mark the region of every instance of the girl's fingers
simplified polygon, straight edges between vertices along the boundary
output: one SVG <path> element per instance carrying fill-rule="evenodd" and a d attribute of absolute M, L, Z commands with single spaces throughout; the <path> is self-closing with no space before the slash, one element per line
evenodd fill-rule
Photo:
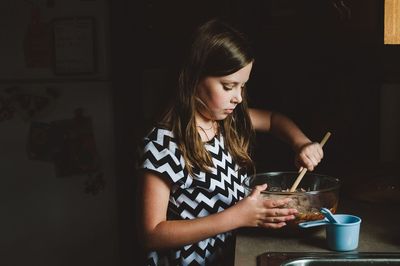
<path fill-rule="evenodd" d="M 263 203 L 266 208 L 272 208 L 283 207 L 287 204 L 293 200 L 290 198 L 285 198 L 283 199 L 272 200 L 270 199 L 265 199 Z"/>
<path fill-rule="evenodd" d="M 299 212 L 295 209 L 291 208 L 279 209 L 281 208 L 277 208 L 273 209 L 267 209 L 265 213 L 265 217 L 281 217 L 293 215 L 297 214 Z"/>
<path fill-rule="evenodd" d="M 265 228 L 278 229 L 283 227 L 286 226 L 286 222 L 281 222 L 277 223 L 261 223 L 257 226 Z"/>
<path fill-rule="evenodd" d="M 295 219 L 295 215 L 285 215 L 287 216 L 282 216 L 266 217 L 259 222 L 258 226 L 260 226 L 266 228 L 280 228 L 286 225 L 286 222 L 291 220 Z"/>
<path fill-rule="evenodd" d="M 283 216 L 269 217 L 265 217 L 263 220 L 264 223 L 277 223 L 289 221 L 295 219 L 295 216 L 293 215 L 286 215 L 288 216 Z"/>
<path fill-rule="evenodd" d="M 323 152 L 322 148 L 319 143 L 311 143 L 303 147 L 297 156 L 296 163 L 297 166 L 301 166 L 305 167 L 310 171 L 314 170 L 314 169 L 321 161 L 323 157 Z"/>

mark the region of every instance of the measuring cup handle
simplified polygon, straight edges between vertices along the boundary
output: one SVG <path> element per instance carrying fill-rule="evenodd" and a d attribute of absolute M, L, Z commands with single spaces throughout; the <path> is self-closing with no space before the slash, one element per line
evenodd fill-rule
<path fill-rule="evenodd" d="M 322 219 L 324 220 L 319 220 L 303 222 L 298 224 L 299 226 L 303 228 L 307 228 L 312 227 L 325 225 L 329 223 L 330 222 L 326 219 Z"/>

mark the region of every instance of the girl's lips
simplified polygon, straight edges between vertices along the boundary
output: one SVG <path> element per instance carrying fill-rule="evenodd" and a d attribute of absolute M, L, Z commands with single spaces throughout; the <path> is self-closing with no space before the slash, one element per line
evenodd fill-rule
<path fill-rule="evenodd" d="M 226 109 L 224 110 L 228 113 L 232 113 L 234 109 Z"/>

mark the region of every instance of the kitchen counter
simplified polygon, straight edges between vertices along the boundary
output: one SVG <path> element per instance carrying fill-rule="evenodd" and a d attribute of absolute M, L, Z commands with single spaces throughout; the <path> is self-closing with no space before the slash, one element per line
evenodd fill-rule
<path fill-rule="evenodd" d="M 325 228 L 322 226 L 307 229 L 303 229 L 297 233 L 291 233 L 286 229 L 273 230 L 258 228 L 248 228 L 240 229 L 237 233 L 235 256 L 235 265 L 238 266 L 246 265 L 250 266 L 257 265 L 257 257 L 263 253 L 268 252 L 333 252 L 327 248 L 325 238 Z M 390 205 L 381 203 L 369 203 L 349 199 L 341 200 L 336 213 L 347 213 L 359 216 L 362 220 L 360 231 L 359 245 L 357 251 L 360 252 L 400 252 L 400 227 L 397 222 L 400 220 L 399 209 L 395 204 Z"/>

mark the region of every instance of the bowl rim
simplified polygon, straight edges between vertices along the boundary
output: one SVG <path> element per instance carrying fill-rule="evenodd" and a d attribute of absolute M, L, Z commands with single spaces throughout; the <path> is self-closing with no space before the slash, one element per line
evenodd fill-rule
<path fill-rule="evenodd" d="M 305 174 L 328 178 L 329 179 L 336 182 L 335 186 L 328 188 L 315 191 L 309 191 L 301 192 L 297 191 L 293 192 L 286 192 L 266 191 L 264 191 L 259 192 L 263 194 L 284 195 L 298 195 L 311 194 L 309 195 L 317 194 L 323 192 L 327 192 L 339 189 L 341 184 L 340 183 L 340 179 L 325 174 L 321 174 L 312 172 L 308 172 Z M 288 174 L 292 174 L 297 176 L 300 173 L 293 171 L 275 171 L 271 172 L 267 172 L 259 173 L 252 175 L 248 176 L 243 180 L 242 184 L 245 189 L 252 190 L 252 188 L 246 185 L 246 181 L 252 178 L 263 175 L 271 175 Z"/>

